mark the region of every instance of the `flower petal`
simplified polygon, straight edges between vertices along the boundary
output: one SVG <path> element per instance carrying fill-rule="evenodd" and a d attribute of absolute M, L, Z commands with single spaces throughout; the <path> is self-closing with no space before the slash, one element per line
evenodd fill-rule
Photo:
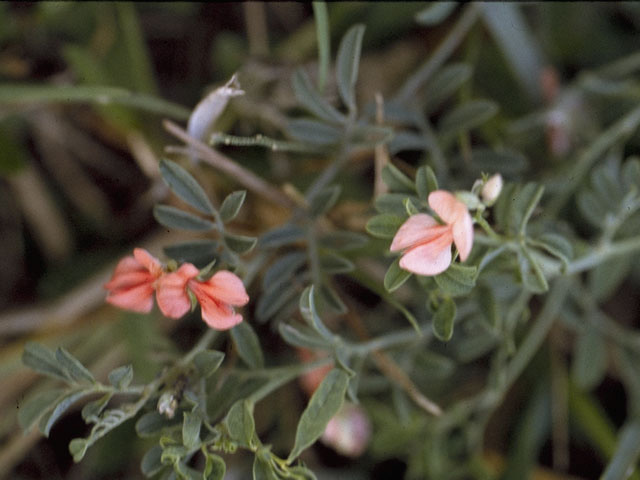
<path fill-rule="evenodd" d="M 431 276 L 441 273 L 447 269 L 451 262 L 451 240 L 444 242 L 439 237 L 439 241 L 431 242 L 412 248 L 402 256 L 399 263 L 400 267 L 406 270 L 420 275 Z"/>
<path fill-rule="evenodd" d="M 141 313 L 149 313 L 153 307 L 153 285 L 149 283 L 145 283 L 134 287 L 126 289 L 122 289 L 109 293 L 106 299 L 107 302 L 117 307 Z"/>
<path fill-rule="evenodd" d="M 444 190 L 437 190 L 430 193 L 428 199 L 428 204 L 441 219 L 448 224 L 452 224 L 462 216 L 465 212 L 469 213 L 466 207 L 461 201 L 457 200 L 455 196 L 449 192 Z"/>
<path fill-rule="evenodd" d="M 142 268 L 140 270 L 125 272 L 114 273 L 112 279 L 102 287 L 111 291 L 122 289 L 127 289 L 146 283 L 152 284 L 155 279 L 150 274 L 146 269 Z"/>
<path fill-rule="evenodd" d="M 225 303 L 219 302 L 214 298 L 207 296 L 200 288 L 196 287 L 194 292 L 201 306 L 202 316 L 203 320 L 212 328 L 219 330 L 226 330 L 231 328 L 238 324 L 242 321 L 242 316 L 234 311 L 233 307 Z"/>
<path fill-rule="evenodd" d="M 143 266 L 156 278 L 160 277 L 162 275 L 163 271 L 162 265 L 159 260 L 152 256 L 147 250 L 140 248 L 134 248 L 134 256 L 137 261 Z"/>
<path fill-rule="evenodd" d="M 438 227 L 448 227 L 439 225 L 435 219 L 429 215 L 425 214 L 416 214 L 411 216 L 401 225 L 393 239 L 390 249 L 392 252 L 404 250 L 421 243 L 425 243 L 435 236 L 441 233 Z"/>
<path fill-rule="evenodd" d="M 461 261 L 465 261 L 467 258 L 472 248 L 474 235 L 472 218 L 468 212 L 464 212 L 466 213 L 453 224 L 453 236 L 454 242 L 459 252 Z"/>
<path fill-rule="evenodd" d="M 183 264 L 178 270 L 172 273 L 163 275 L 159 278 L 156 297 L 161 312 L 166 316 L 170 318 L 180 318 L 189 311 L 191 304 L 189 297 L 186 290 L 187 282 L 198 274 L 198 270 L 193 264 Z"/>
<path fill-rule="evenodd" d="M 241 279 L 236 275 L 228 271 L 219 271 L 213 275 L 210 279 L 205 282 L 199 282 L 202 289 L 206 290 L 208 296 L 212 297 L 222 302 L 235 306 L 245 306 L 249 301 L 249 297 Z"/>

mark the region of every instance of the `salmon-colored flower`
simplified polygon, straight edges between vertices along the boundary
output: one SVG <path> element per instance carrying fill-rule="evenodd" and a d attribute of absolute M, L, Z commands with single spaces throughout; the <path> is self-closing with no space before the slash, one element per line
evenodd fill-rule
<path fill-rule="evenodd" d="M 158 306 L 164 315 L 171 318 L 179 318 L 189 311 L 191 303 L 187 290 L 192 291 L 201 306 L 203 320 L 212 328 L 219 330 L 228 330 L 242 321 L 242 316 L 236 313 L 233 307 L 246 305 L 250 299 L 240 278 L 228 271 L 219 271 L 206 281 L 200 281 L 196 278 L 200 272 L 193 264 L 186 263 L 173 273 L 163 275 L 158 281 L 157 298 Z"/>
<path fill-rule="evenodd" d="M 118 263 L 110 281 L 103 286 L 109 291 L 106 301 L 111 304 L 121 308 L 141 313 L 148 313 L 153 308 L 153 295 L 156 283 L 163 273 L 162 264 L 145 250 L 140 248 L 136 248 L 133 255 L 124 258 Z"/>
<path fill-rule="evenodd" d="M 471 250 L 473 242 L 473 222 L 466 206 L 448 191 L 438 190 L 431 193 L 428 198 L 429 205 L 445 224 L 440 224 L 431 216 L 427 214 L 415 214 L 405 221 L 396 234 L 389 249 L 393 252 L 402 251 L 403 253 L 399 263 L 400 267 L 413 273 L 430 276 L 440 274 L 449 267 L 452 258 L 451 251 L 451 244 L 455 243 L 462 261 L 466 260 Z"/>

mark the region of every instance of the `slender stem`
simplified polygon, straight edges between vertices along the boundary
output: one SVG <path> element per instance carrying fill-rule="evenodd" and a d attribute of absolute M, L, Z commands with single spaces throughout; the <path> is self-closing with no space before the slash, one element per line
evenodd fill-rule
<path fill-rule="evenodd" d="M 243 3 L 247 35 L 249 43 L 249 52 L 251 56 L 267 56 L 269 52 L 269 47 L 267 21 L 264 2 L 249 1 Z"/>
<path fill-rule="evenodd" d="M 505 392 L 520 375 L 524 369 L 529 363 L 546 337 L 563 304 L 568 293 L 571 282 L 569 278 L 559 278 L 554 283 L 547 297 L 543 307 L 534 322 L 525 339 L 519 347 L 515 356 L 507 368 L 506 375 L 506 379 L 502 391 Z"/>
<path fill-rule="evenodd" d="M 640 249 L 640 237 L 633 237 L 628 239 L 619 241 L 605 245 L 580 258 L 570 262 L 566 270 L 566 275 L 571 275 L 588 270 L 612 258 L 637 253 Z"/>

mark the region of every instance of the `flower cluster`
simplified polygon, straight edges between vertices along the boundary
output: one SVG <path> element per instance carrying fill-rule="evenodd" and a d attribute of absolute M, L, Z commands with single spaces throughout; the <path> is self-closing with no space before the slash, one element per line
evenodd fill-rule
<path fill-rule="evenodd" d="M 466 205 L 449 192 L 442 190 L 437 190 L 430 193 L 428 197 L 428 204 L 445 224 L 441 224 L 429 214 L 415 214 L 405 221 L 396 233 L 390 248 L 392 252 L 403 251 L 399 264 L 401 268 L 413 273 L 430 276 L 444 272 L 449 266 L 452 260 L 451 245 L 455 243 L 462 261 L 466 260 L 471 250 L 473 242 L 473 222 Z"/>
<path fill-rule="evenodd" d="M 229 271 L 219 271 L 206 281 L 198 279 L 199 271 L 192 263 L 186 263 L 173 272 L 167 272 L 159 261 L 144 249 L 135 248 L 133 256 L 126 257 L 119 262 L 110 281 L 103 286 L 109 291 L 106 301 L 117 307 L 141 313 L 148 313 L 153 307 L 153 295 L 155 291 L 158 306 L 162 313 L 169 318 L 180 318 L 191 309 L 190 292 L 194 295 L 201 307 L 203 320 L 212 328 L 219 330 L 228 330 L 242 321 L 242 316 L 236 313 L 233 307 L 247 305 L 249 298 L 241 279 Z"/>

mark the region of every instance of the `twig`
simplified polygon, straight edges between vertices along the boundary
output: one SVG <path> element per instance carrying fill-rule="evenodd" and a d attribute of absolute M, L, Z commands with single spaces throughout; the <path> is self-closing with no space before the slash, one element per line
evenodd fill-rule
<path fill-rule="evenodd" d="M 170 133 L 190 146 L 195 154 L 203 161 L 213 167 L 234 178 L 242 185 L 248 189 L 277 204 L 286 208 L 295 208 L 295 203 L 277 188 L 235 162 L 231 159 L 210 148 L 205 144 L 192 137 L 183 129 L 169 120 L 165 120 L 163 123 L 164 128 Z"/>

